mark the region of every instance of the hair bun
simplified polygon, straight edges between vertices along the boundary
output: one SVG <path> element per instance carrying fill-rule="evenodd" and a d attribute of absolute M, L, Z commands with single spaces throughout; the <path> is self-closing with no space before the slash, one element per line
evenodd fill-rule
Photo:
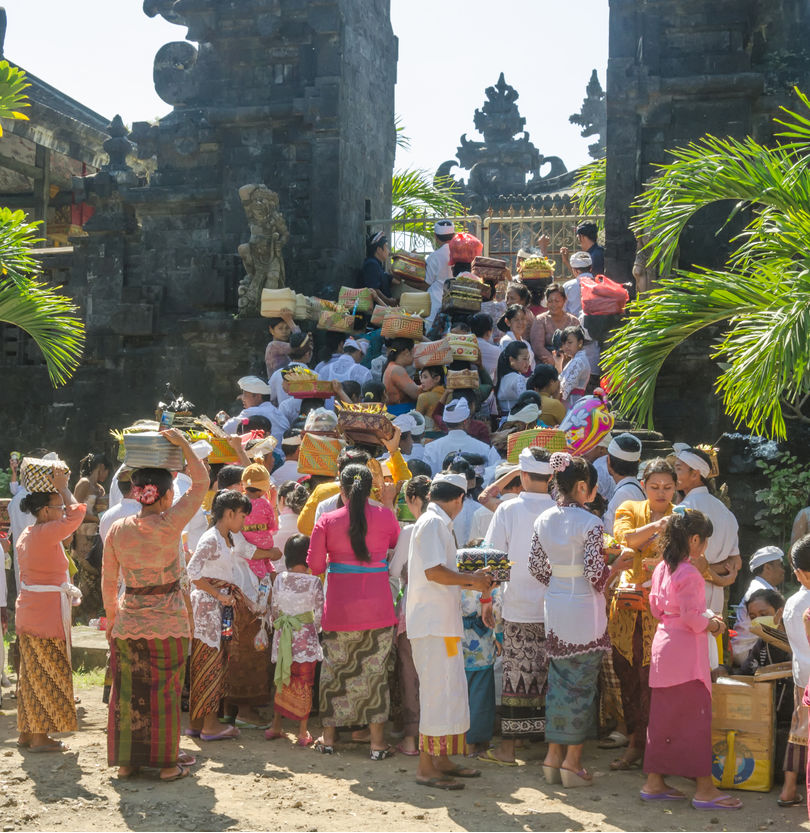
<path fill-rule="evenodd" d="M 573 458 L 568 452 L 556 452 L 551 455 L 549 462 L 552 471 L 557 472 L 563 472 L 571 463 Z"/>

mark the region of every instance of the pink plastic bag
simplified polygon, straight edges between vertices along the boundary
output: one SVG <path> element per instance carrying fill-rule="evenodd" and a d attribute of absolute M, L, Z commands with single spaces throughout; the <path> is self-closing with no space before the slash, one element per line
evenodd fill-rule
<path fill-rule="evenodd" d="M 613 315 L 622 314 L 629 299 L 629 294 L 623 286 L 603 275 L 597 275 L 593 277 L 584 276 L 580 278 L 581 295 L 583 312 L 587 315 Z"/>

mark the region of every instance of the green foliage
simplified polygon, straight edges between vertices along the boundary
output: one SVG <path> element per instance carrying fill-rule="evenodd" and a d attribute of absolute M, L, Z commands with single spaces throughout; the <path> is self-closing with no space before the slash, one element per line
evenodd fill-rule
<path fill-rule="evenodd" d="M 769 481 L 768 487 L 756 491 L 756 501 L 764 506 L 756 514 L 755 519 L 769 540 L 778 541 L 783 550 L 789 544 L 793 521 L 797 513 L 807 505 L 807 498 L 810 493 L 810 469 L 796 457 L 785 451 L 773 460 L 757 460 L 757 464 Z"/>
<path fill-rule="evenodd" d="M 10 65 L 8 61 L 0 61 L 0 118 L 20 120 L 28 120 L 28 116 L 21 112 L 18 108 L 30 107 L 24 90 L 30 86 L 26 79 L 25 73 L 17 67 Z M 4 135 L 0 124 L 0 136 Z"/>
<path fill-rule="evenodd" d="M 39 264 L 30 252 L 32 246 L 43 241 L 36 237 L 38 223 L 28 223 L 25 213 L 21 210 L 13 211 L 8 208 L 0 207 L 0 279 L 8 279 L 21 286 L 28 285 L 39 270 Z"/>
<path fill-rule="evenodd" d="M 10 487 L 9 485 L 11 481 L 11 472 L 12 471 L 0 468 L 0 498 L 7 498 L 11 497 Z"/>
<path fill-rule="evenodd" d="M 578 211 L 582 216 L 601 215 L 605 214 L 606 188 L 607 158 L 603 157 L 584 166 L 578 171 L 574 181 L 574 195 L 578 205 Z"/>
<path fill-rule="evenodd" d="M 664 278 L 650 291 L 630 305 L 628 318 L 603 358 L 603 367 L 612 380 L 620 410 L 630 417 L 652 426 L 652 409 L 657 376 L 666 357 L 690 335 L 708 326 L 723 324 L 725 332 L 712 355 L 723 369 L 717 384 L 726 411 L 735 423 L 770 438 L 784 438 L 787 418 L 810 422 L 802 409 L 810 395 L 810 256 L 806 240 L 810 239 L 810 118 L 786 110 L 790 121 L 778 122 L 788 128 L 781 137 L 793 140 L 775 148 L 764 147 L 750 138 L 743 141 L 709 136 L 671 153 L 676 161 L 662 166 L 635 203 L 639 211 L 632 226 L 638 238 L 645 240 L 650 262 L 658 265 Z M 688 221 L 703 207 L 729 199 L 734 203 L 728 214 L 726 224 L 745 209 L 754 208 L 753 217 L 733 242 L 735 246 L 723 269 L 672 270 L 679 239 Z M 798 93 L 805 107 L 810 111 L 810 100 Z"/>

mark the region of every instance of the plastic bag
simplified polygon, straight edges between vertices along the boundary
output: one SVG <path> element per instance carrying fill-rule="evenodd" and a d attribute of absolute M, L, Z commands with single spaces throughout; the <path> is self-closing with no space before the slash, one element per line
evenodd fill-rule
<path fill-rule="evenodd" d="M 582 308 L 586 316 L 615 315 L 622 314 L 629 299 L 629 293 L 624 287 L 604 275 L 597 275 L 593 277 L 585 276 L 580 277 Z"/>
<path fill-rule="evenodd" d="M 483 244 L 478 238 L 471 234 L 464 232 L 455 235 L 449 243 L 450 256 L 451 264 L 460 263 L 467 263 L 471 264 L 474 259 L 483 253 Z"/>

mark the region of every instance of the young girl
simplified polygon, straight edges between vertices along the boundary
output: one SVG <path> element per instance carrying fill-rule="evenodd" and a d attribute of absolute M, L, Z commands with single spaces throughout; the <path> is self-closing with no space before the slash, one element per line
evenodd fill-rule
<path fill-rule="evenodd" d="M 292 333 L 300 332 L 300 328 L 296 325 L 290 312 L 285 310 L 280 317 L 272 317 L 267 320 L 271 339 L 266 348 L 265 359 L 267 375 L 268 379 L 278 370 L 286 365 L 289 361 L 291 348 L 290 339 Z"/>
<path fill-rule="evenodd" d="M 562 347 L 560 352 L 554 351 L 554 358 L 555 366 L 559 374 L 559 379 L 563 404 L 569 409 L 584 395 L 591 373 L 589 360 L 583 350 L 585 342 L 585 337 L 581 327 L 571 327 L 565 328 L 562 332 Z M 567 357 L 568 362 L 563 368 L 563 363 Z"/>
<path fill-rule="evenodd" d="M 497 371 L 497 382 L 495 388 L 495 395 L 500 412 L 505 415 L 509 412 L 522 393 L 526 390 L 526 375 L 530 369 L 529 348 L 521 341 L 514 341 L 504 348 L 498 360 Z"/>
<path fill-rule="evenodd" d="M 280 486 L 278 494 L 279 527 L 274 537 L 274 544 L 283 552 L 287 541 L 298 532 L 297 525 L 299 516 L 309 498 L 309 492 L 305 486 L 294 481 L 287 481 Z"/>
<path fill-rule="evenodd" d="M 445 369 L 441 366 L 430 366 L 420 371 L 420 381 L 423 392 L 419 394 L 416 404 L 416 410 L 430 420 L 445 393 Z"/>
<path fill-rule="evenodd" d="M 311 708 L 316 665 L 324 657 L 318 638 L 324 603 L 323 585 L 318 577 L 309 574 L 306 563 L 310 539 L 307 535 L 295 534 L 286 542 L 284 553 L 286 571 L 277 577 L 273 589 L 270 611 L 274 630 L 272 660 L 276 663 L 275 678 L 276 690 L 274 703 L 275 709 L 272 727 L 265 732 L 266 739 L 273 740 L 282 737 L 281 720 L 285 717 L 299 722 L 297 746 L 310 746 L 314 740 L 306 728 Z"/>
<path fill-rule="evenodd" d="M 703 577 L 692 562 L 702 557 L 714 528 L 707 517 L 698 511 L 676 507 L 663 534 L 661 544 L 662 561 L 653 571 L 649 610 L 659 623 L 652 645 L 650 672 L 651 699 L 644 767 L 647 777 L 640 794 L 643 800 L 678 800 L 686 798 L 683 793 L 669 786 L 664 779 L 665 774 L 695 779 L 696 789 L 692 804 L 697 809 L 720 810 L 741 809 L 741 800 L 719 792 L 712 780 L 711 713 L 711 677 L 706 633 L 719 634 L 725 630 L 723 619 L 706 609 Z"/>
<path fill-rule="evenodd" d="M 533 317 L 521 304 L 516 304 L 509 307 L 498 322 L 498 329 L 505 334 L 501 337 L 499 345 L 502 350 L 510 343 L 517 341 L 522 341 L 529 351 L 530 370 L 533 370 L 535 365 L 534 352 L 529 341 L 531 328 L 533 321 Z"/>
<path fill-rule="evenodd" d="M 272 505 L 267 495 L 272 487 L 268 470 L 262 464 L 254 463 L 244 469 L 241 480 L 245 492 L 251 503 L 251 509 L 245 520 L 244 527 L 242 531 L 246 541 L 260 550 L 274 550 L 274 533 L 278 528 L 278 522 Z M 259 579 L 275 571 L 275 566 L 271 558 L 255 558 L 250 561 L 250 567 Z M 282 555 L 278 550 L 278 556 Z"/>

